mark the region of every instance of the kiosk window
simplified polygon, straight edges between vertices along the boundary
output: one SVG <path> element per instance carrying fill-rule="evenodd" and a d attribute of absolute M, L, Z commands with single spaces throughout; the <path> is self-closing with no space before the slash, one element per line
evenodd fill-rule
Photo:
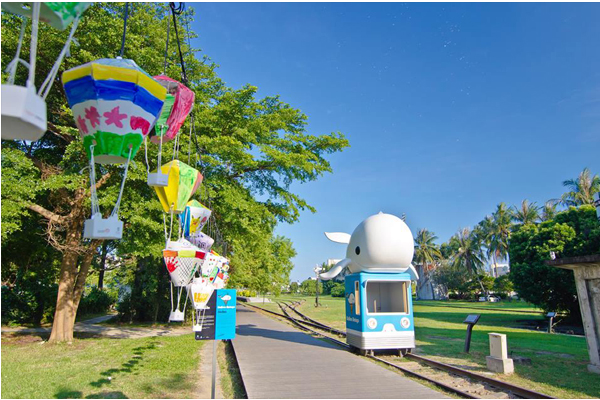
<path fill-rule="evenodd" d="M 406 281 L 368 281 L 366 286 L 367 306 L 368 313 L 408 313 L 408 303 L 407 292 L 408 286 Z"/>

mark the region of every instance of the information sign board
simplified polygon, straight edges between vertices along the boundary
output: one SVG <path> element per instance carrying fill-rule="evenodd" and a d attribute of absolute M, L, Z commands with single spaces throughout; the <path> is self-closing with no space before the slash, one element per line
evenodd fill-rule
<path fill-rule="evenodd" d="M 236 289 L 219 289 L 214 291 L 207 304 L 208 308 L 204 311 L 202 324 L 202 330 L 195 332 L 195 340 L 226 340 L 235 338 L 236 316 Z"/>

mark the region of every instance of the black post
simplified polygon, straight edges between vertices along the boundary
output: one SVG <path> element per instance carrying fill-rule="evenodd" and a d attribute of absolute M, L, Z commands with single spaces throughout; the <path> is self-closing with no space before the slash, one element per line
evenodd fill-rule
<path fill-rule="evenodd" d="M 549 318 L 548 333 L 552 333 L 553 321 L 553 317 L 551 317 Z"/>
<path fill-rule="evenodd" d="M 213 345 L 212 366 L 211 387 L 211 399 L 215 399 L 216 386 L 216 382 L 217 354 L 217 340 L 213 340 Z"/>
<path fill-rule="evenodd" d="M 316 287 L 316 292 L 315 307 L 318 307 L 319 305 L 318 297 L 319 293 L 319 284 L 318 286 L 319 280 L 318 274 L 317 272 Z"/>
<path fill-rule="evenodd" d="M 471 335 L 474 324 L 468 324 L 467 332 L 466 337 L 465 345 L 464 350 L 468 354 L 470 349 Z"/>

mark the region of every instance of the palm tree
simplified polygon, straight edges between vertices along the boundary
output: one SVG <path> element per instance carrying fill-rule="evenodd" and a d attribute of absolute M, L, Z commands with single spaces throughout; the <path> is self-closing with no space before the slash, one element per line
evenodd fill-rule
<path fill-rule="evenodd" d="M 578 206 L 586 204 L 594 204 L 594 194 L 600 192 L 600 178 L 597 174 L 592 177 L 590 171 L 586 166 L 576 179 L 571 179 L 563 181 L 563 186 L 568 187 L 570 190 L 562 195 L 560 201 L 565 206 Z"/>
<path fill-rule="evenodd" d="M 513 216 L 511 209 L 507 208 L 506 203 L 499 203 L 496 210 L 491 217 L 487 216 L 484 220 L 479 223 L 484 233 L 483 238 L 483 243 L 487 250 L 487 259 L 492 258 L 494 265 L 492 269 L 494 277 L 497 275 L 495 269 L 499 259 L 508 259 L 508 240 L 510 236 Z"/>
<path fill-rule="evenodd" d="M 540 217 L 541 221 L 547 221 L 552 219 L 556 216 L 558 212 L 557 207 L 558 203 L 556 201 L 550 200 L 544 204 L 544 205 L 541 210 L 541 215 Z"/>
<path fill-rule="evenodd" d="M 460 269 L 475 277 L 479 283 L 484 294 L 486 291 L 479 277 L 479 274 L 482 270 L 484 263 L 483 259 L 484 257 L 481 247 L 481 243 L 477 235 L 471 232 L 469 228 L 464 228 L 459 230 L 455 236 L 459 248 L 452 258 L 452 263 L 453 267 Z"/>
<path fill-rule="evenodd" d="M 540 208 L 535 202 L 529 203 L 527 199 L 522 201 L 520 209 L 513 207 L 514 210 L 513 215 L 513 220 L 518 223 L 523 225 L 537 222 L 540 218 Z"/>
<path fill-rule="evenodd" d="M 430 278 L 430 275 L 428 266 L 433 265 L 442 258 L 442 256 L 438 246 L 433 242 L 438 238 L 435 234 L 425 229 L 420 229 L 415 240 L 415 253 L 414 258 L 416 262 L 422 265 L 424 275 Z M 431 287 L 432 293 L 435 301 L 435 293 L 433 289 L 433 284 L 430 279 L 427 279 Z M 419 280 L 420 286 L 427 280 Z"/>

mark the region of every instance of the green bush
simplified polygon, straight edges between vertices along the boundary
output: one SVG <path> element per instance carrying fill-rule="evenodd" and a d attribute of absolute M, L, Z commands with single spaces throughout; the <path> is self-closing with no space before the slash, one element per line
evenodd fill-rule
<path fill-rule="evenodd" d="M 337 283 L 331 287 L 330 292 L 331 296 L 334 297 L 344 297 L 345 295 L 345 285 L 341 283 Z"/>
<path fill-rule="evenodd" d="M 83 296 L 79 305 L 78 313 L 83 314 L 91 314 L 104 313 L 109 311 L 111 307 L 115 304 L 116 300 L 106 292 L 101 290 L 94 286 L 90 291 Z"/>
<path fill-rule="evenodd" d="M 33 277 L 25 277 L 18 280 L 16 285 L 10 287 L 6 286 L 2 286 L 1 292 L 2 304 L 2 311 L 1 316 L 3 324 L 12 323 L 31 323 L 38 325 L 45 321 L 51 321 L 54 314 L 58 285 L 51 283 L 46 280 L 42 282 Z"/>

